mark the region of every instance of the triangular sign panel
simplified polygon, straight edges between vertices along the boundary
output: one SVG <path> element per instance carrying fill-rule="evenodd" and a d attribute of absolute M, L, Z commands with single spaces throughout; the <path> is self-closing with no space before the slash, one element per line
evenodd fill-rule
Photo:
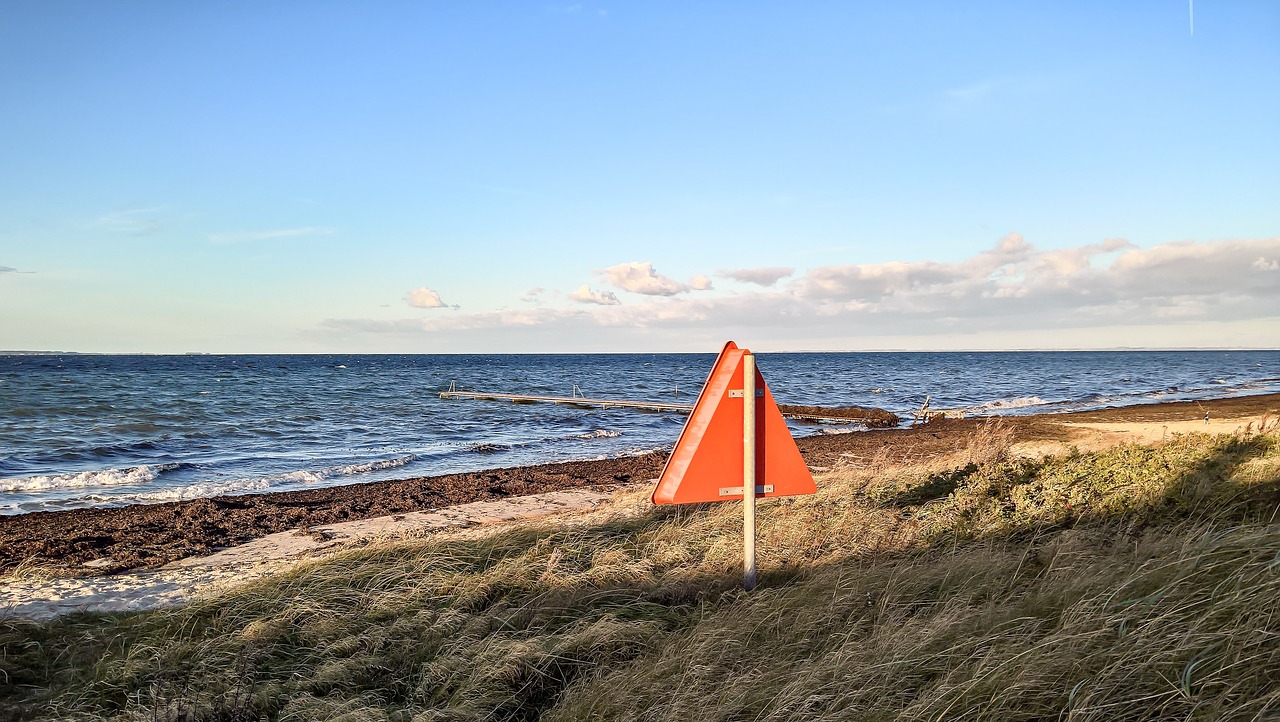
<path fill-rule="evenodd" d="M 743 499 L 743 403 L 744 372 L 742 358 L 748 351 L 728 342 L 719 356 L 652 494 L 654 504 L 677 504 Z M 757 396 L 756 401 L 756 484 L 769 490 L 755 493 L 758 498 L 816 493 L 816 486 L 780 411 L 758 369 L 756 379 Z M 736 493 L 721 492 L 736 487 Z"/>

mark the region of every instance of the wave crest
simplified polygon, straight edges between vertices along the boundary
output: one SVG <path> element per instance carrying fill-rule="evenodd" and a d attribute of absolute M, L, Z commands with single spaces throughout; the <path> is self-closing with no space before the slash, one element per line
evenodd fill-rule
<path fill-rule="evenodd" d="M 1007 399 L 998 399 L 984 403 L 969 410 L 974 412 L 993 411 L 1027 408 L 1028 407 L 1046 405 L 1052 403 L 1040 397 L 1036 396 L 1027 396 Z"/>
<path fill-rule="evenodd" d="M 571 438 L 582 439 L 616 438 L 623 435 L 623 432 L 618 430 L 609 430 L 599 429 L 585 433 L 575 435 Z"/>
<path fill-rule="evenodd" d="M 178 469 L 183 465 L 176 463 L 142 465 L 119 469 L 112 469 L 53 475 L 44 475 L 4 479 L 0 481 L 0 492 L 24 492 L 99 486 L 115 486 L 141 484 L 153 481 L 162 473 Z"/>
<path fill-rule="evenodd" d="M 390 459 L 331 467 L 312 471 L 306 470 L 286 473 L 275 477 L 269 477 L 267 481 L 277 480 L 292 481 L 298 481 L 306 483 L 315 483 L 334 476 L 350 476 L 377 471 L 402 467 L 418 459 L 418 455 L 412 454 Z"/>
<path fill-rule="evenodd" d="M 250 492 L 267 490 L 271 485 L 268 479 L 250 479 L 231 481 L 198 483 L 134 495 L 127 498 L 104 500 L 115 502 L 129 500 L 156 502 L 181 501 L 227 495 L 242 494 Z"/>

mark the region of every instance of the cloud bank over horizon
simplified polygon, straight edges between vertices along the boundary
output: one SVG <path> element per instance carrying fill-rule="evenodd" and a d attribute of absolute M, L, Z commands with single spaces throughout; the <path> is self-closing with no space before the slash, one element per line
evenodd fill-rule
<path fill-rule="evenodd" d="M 1073 330 L 1057 346 L 1090 347 L 1090 328 L 1145 327 L 1149 338 L 1160 338 L 1161 330 L 1189 324 L 1223 324 L 1280 318 L 1280 238 L 1165 243 L 1144 248 L 1122 238 L 1064 248 L 1039 249 L 1017 233 L 1008 233 L 987 249 L 950 263 L 924 260 L 818 266 L 800 271 L 785 266 L 719 271 L 716 275 L 759 287 L 692 294 L 708 276 L 700 273 L 684 284 L 656 271 L 651 261 L 621 263 L 595 272 L 597 277 L 630 297 L 584 284 L 564 296 L 574 303 L 513 310 L 499 309 L 404 320 L 328 319 L 321 324 L 326 333 L 405 336 L 452 347 L 487 347 L 495 335 L 516 330 L 536 332 L 538 338 L 563 338 L 588 331 L 600 344 L 614 343 L 622 350 L 642 350 L 646 343 L 664 347 L 687 345 L 691 339 L 745 334 L 785 346 L 792 340 L 838 348 L 853 347 L 868 339 L 937 337 L 943 346 L 950 339 L 1024 331 Z M 1172 337 L 1167 345 L 1182 345 Z"/>

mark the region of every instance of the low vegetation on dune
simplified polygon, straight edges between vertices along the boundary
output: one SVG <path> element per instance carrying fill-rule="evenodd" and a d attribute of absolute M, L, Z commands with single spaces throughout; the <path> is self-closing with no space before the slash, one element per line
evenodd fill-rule
<path fill-rule="evenodd" d="M 759 511 L 760 588 L 741 592 L 741 506 L 735 503 L 648 509 L 644 490 L 624 494 L 611 509 L 579 522 L 534 524 L 474 538 L 441 538 L 360 550 L 179 609 L 129 615 L 72 617 L 45 624 L 0 622 L 0 719 L 237 720 L 1041 720 L 1262 719 L 1280 713 L 1280 434 L 1182 435 L 1161 443 L 1031 460 L 1011 458 L 1000 427 L 989 426 L 953 457 L 911 467 L 877 463 L 823 472 L 817 495 L 763 501 Z"/>

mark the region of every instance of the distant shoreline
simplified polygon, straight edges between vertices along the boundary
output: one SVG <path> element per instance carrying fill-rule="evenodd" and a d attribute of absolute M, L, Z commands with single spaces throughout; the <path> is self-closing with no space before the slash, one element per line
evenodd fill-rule
<path fill-rule="evenodd" d="M 663 354 L 713 355 L 715 351 L 635 351 L 601 352 L 524 351 L 512 352 L 224 352 L 213 351 L 155 352 L 0 350 L 0 356 L 136 356 L 172 357 L 195 356 L 467 356 L 641 356 Z M 761 355 L 774 354 L 848 354 L 855 353 L 878 354 L 943 354 L 954 353 L 977 354 L 1026 353 L 1130 353 L 1209 352 L 1280 352 L 1280 347 L 1110 347 L 1106 348 L 1024 348 L 1002 349 L 912 349 L 890 348 L 858 349 L 806 349 L 790 350 L 762 349 L 756 352 Z"/>

